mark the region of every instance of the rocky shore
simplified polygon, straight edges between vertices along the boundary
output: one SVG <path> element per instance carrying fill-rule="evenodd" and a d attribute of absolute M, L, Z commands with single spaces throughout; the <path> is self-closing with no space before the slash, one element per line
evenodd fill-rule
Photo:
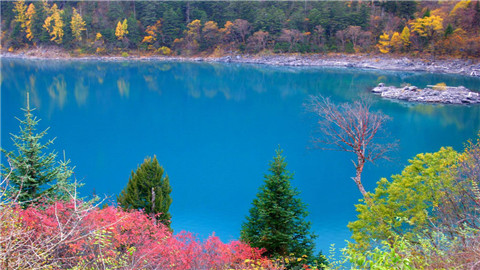
<path fill-rule="evenodd" d="M 416 59 L 404 57 L 396 58 L 385 55 L 356 55 L 334 54 L 323 55 L 321 54 L 299 55 L 268 55 L 264 56 L 258 55 L 232 55 L 221 57 L 188 57 L 166 56 L 131 56 L 126 57 L 116 56 L 73 56 L 67 52 L 54 48 L 38 48 L 20 52 L 13 53 L 5 52 L 1 52 L 0 57 L 9 57 L 39 59 L 70 59 L 91 60 L 114 61 L 136 60 L 151 61 L 182 61 L 243 63 L 260 64 L 282 66 L 315 66 L 338 67 L 364 68 L 371 69 L 403 71 L 416 71 L 436 73 L 446 73 L 480 77 L 480 61 L 464 60 L 459 59 L 430 61 L 422 59 Z"/>
<path fill-rule="evenodd" d="M 400 100 L 411 102 L 433 103 L 444 104 L 480 104 L 480 93 L 474 92 L 462 86 L 455 87 L 447 86 L 432 86 L 429 88 L 420 89 L 415 86 L 406 86 L 402 88 L 398 88 L 393 86 L 385 86 L 382 82 L 379 85 L 371 90 L 372 92 L 380 95 L 384 98 Z"/>
<path fill-rule="evenodd" d="M 405 57 L 399 58 L 393 58 L 388 56 L 352 55 L 317 55 L 295 56 L 288 56 L 276 55 L 274 56 L 252 57 L 247 56 L 225 57 L 218 59 L 215 61 L 248 63 L 274 65 L 283 66 L 323 66 L 342 67 L 361 68 L 385 70 L 404 71 L 416 71 L 436 73 L 444 73 L 465 75 L 469 76 L 480 77 L 480 62 L 475 63 L 470 60 L 444 60 L 428 61 L 420 59 L 413 59 Z"/>

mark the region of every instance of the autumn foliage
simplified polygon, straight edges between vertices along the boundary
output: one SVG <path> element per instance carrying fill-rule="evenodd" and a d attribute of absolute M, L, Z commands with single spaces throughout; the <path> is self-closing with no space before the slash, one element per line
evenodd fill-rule
<path fill-rule="evenodd" d="M 191 4 L 187 2 L 149 1 L 72 1 L 67 4 L 58 2 L 17 0 L 0 2 L 2 34 L 1 46 L 12 51 L 16 49 L 52 45 L 69 50 L 76 48 L 87 53 L 114 53 L 123 50 L 136 50 L 142 54 L 220 56 L 224 54 L 249 53 L 269 54 L 274 53 L 325 53 L 329 52 L 399 54 L 424 57 L 433 56 L 478 58 L 480 50 L 480 0 L 444 1 L 313 1 L 284 3 L 280 1 L 197 1 Z M 103 45 L 98 44 L 95 33 L 102 33 Z"/>
<path fill-rule="evenodd" d="M 73 200 L 69 202 L 57 202 L 47 205 L 32 206 L 24 209 L 13 203 L 5 203 L 1 205 L 0 224 L 0 269 L 31 269 L 35 268 L 50 269 L 198 269 L 252 268 L 252 261 L 255 267 L 275 268 L 269 260 L 261 256 L 263 250 L 257 249 L 239 241 L 224 243 L 213 234 L 204 242 L 187 232 L 173 233 L 163 224 L 157 224 L 141 211 L 126 211 L 110 206 L 103 209 Z"/>

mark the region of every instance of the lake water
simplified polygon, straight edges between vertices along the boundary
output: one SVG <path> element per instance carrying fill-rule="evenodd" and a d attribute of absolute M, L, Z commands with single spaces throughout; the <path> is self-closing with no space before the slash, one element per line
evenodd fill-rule
<path fill-rule="evenodd" d="M 421 87 L 442 82 L 448 85 L 461 85 L 480 91 L 480 79 L 459 76 L 333 68 L 272 67 L 257 65 L 164 62 L 111 62 L 1 59 L 1 147 L 9 150 L 13 149 L 9 133 L 18 133 L 18 122 L 14 117 L 22 117 L 21 107 L 25 107 L 26 91 L 30 92 L 31 104 L 38 109 L 34 112 L 41 120 L 40 129 L 50 127 L 48 138 L 56 137 L 54 148 L 61 153 L 64 149 L 75 167 L 75 177 L 86 184 L 80 191 L 85 197 L 94 194 L 110 196 L 107 200 L 113 202 L 116 196 L 125 186 L 132 170 L 136 169 L 146 156 L 156 156 L 170 178 L 173 202 L 171 206 L 172 226 L 175 231 L 185 230 L 194 232 L 203 238 L 214 232 L 225 241 L 237 239 L 242 224 L 278 146 L 282 147 L 290 171 L 295 173 L 293 184 L 301 193 L 301 198 L 308 206 L 313 229 L 317 236 L 317 249 L 326 252 L 332 242 L 341 247 L 351 235 L 346 226 L 349 221 L 355 220 L 355 204 L 362 197 L 350 177 L 355 174 L 349 153 L 314 150 L 310 142 L 315 121 L 302 105 L 310 95 L 323 94 L 338 102 L 351 102 L 368 93 L 368 88 L 382 82 L 395 85 L 407 83 Z M 416 153 L 437 151 L 441 146 L 451 146 L 460 151 L 465 140 L 475 137 L 480 128 L 480 106 L 452 106 L 397 103 L 374 96 L 373 110 L 380 110 L 393 118 L 387 127 L 392 136 L 399 140 L 399 149 L 394 153 L 392 162 L 381 161 L 376 165 L 367 164 L 363 177 L 365 188 L 372 191 L 380 177 L 386 177 L 399 172 Z"/>

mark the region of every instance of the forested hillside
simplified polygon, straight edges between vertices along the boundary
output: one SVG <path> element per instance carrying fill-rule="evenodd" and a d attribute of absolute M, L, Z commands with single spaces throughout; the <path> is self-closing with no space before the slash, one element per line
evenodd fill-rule
<path fill-rule="evenodd" d="M 80 53 L 108 54 L 134 50 L 143 54 L 186 55 L 220 55 L 232 53 L 258 53 L 263 51 L 277 53 L 291 52 L 308 53 L 345 52 L 406 53 L 415 56 L 421 53 L 467 57 L 480 57 L 480 1 L 423 1 L 303 1 L 285 2 L 263 1 L 242 2 L 238 1 L 180 1 L 176 2 L 142 1 L 1 1 L 2 49 L 12 51 L 16 49 L 50 45 L 58 46 L 70 51 L 75 50 Z"/>

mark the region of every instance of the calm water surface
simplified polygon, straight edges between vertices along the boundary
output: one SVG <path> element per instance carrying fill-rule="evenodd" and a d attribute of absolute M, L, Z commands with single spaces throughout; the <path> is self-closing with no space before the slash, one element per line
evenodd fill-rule
<path fill-rule="evenodd" d="M 420 87 L 441 82 L 451 85 L 462 85 L 480 91 L 480 80 L 461 76 L 330 68 L 297 68 L 231 64 L 156 62 L 111 62 L 1 59 L 1 146 L 9 150 L 13 149 L 9 133 L 18 133 L 18 122 L 14 117 L 22 117 L 21 107 L 25 107 L 26 91 L 30 92 L 31 104 L 37 108 L 35 113 L 41 120 L 40 129 L 50 127 L 49 138 L 57 137 L 53 148 L 60 152 L 64 150 L 75 166 L 76 178 L 86 183 L 81 191 L 84 196 L 94 194 L 110 196 L 110 201 L 115 201 L 115 197 L 125 186 L 132 171 L 148 156 L 156 155 L 170 177 L 173 201 L 171 211 L 174 231 L 186 230 L 194 232 L 203 238 L 214 232 L 225 241 L 237 239 L 241 227 L 277 147 L 283 148 L 289 170 L 295 173 L 293 184 L 301 193 L 301 199 L 308 204 L 309 218 L 317 235 L 317 249 L 327 251 L 331 243 L 341 246 L 351 236 L 345 225 L 356 218 L 354 205 L 362 197 L 351 178 L 354 174 L 350 153 L 312 150 L 310 142 L 315 121 L 302 107 L 308 96 L 320 93 L 338 102 L 351 102 L 368 93 L 368 88 L 382 82 L 395 85 L 409 83 Z M 465 140 L 475 137 L 480 128 L 480 106 L 413 105 L 383 100 L 375 96 L 374 109 L 382 111 L 393 118 L 388 127 L 391 134 L 400 141 L 394 160 L 366 166 L 363 178 L 367 190 L 373 190 L 378 179 L 399 172 L 416 153 L 437 151 L 441 146 L 451 146 L 460 151 Z"/>

